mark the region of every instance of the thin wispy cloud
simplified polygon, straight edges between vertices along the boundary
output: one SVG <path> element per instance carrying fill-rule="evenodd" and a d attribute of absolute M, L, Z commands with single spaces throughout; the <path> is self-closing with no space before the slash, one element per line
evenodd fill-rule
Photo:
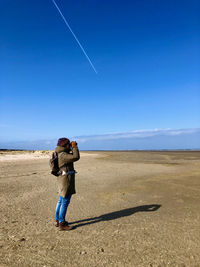
<path fill-rule="evenodd" d="M 82 143 L 93 140 L 105 140 L 124 139 L 133 138 L 135 139 L 140 138 L 144 138 L 151 137 L 159 135 L 171 136 L 175 136 L 183 134 L 189 134 L 193 133 L 198 132 L 200 131 L 200 128 L 190 129 L 181 129 L 175 130 L 171 129 L 167 128 L 169 129 L 158 129 L 140 130 L 136 130 L 128 132 L 109 133 L 100 135 L 82 136 L 75 137 L 77 141 L 81 142 Z"/>
<path fill-rule="evenodd" d="M 88 55 L 85 50 L 81 44 L 79 40 L 70 26 L 65 17 L 61 11 L 57 4 L 54 0 L 52 0 L 52 2 L 55 6 L 62 18 L 64 22 L 70 31 L 74 38 L 78 44 L 80 48 L 84 54 L 89 63 L 97 75 L 97 71 Z"/>
<path fill-rule="evenodd" d="M 131 150 L 138 149 L 136 150 L 161 149 L 200 149 L 200 128 L 175 129 L 171 129 L 158 129 L 136 130 L 128 132 L 107 133 L 99 135 L 75 136 L 66 136 L 71 140 L 75 140 L 78 142 L 80 150 Z M 19 149 L 28 149 L 32 150 L 45 149 L 54 149 L 57 143 L 57 139 L 64 135 L 62 134 L 56 138 L 52 139 L 45 139 L 32 141 L 10 142 L 0 142 L 0 148 Z"/>

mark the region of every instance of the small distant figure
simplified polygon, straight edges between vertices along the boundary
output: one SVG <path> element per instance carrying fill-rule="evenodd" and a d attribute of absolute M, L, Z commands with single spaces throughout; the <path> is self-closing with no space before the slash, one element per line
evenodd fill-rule
<path fill-rule="evenodd" d="M 55 218 L 56 220 L 56 226 L 59 227 L 59 230 L 72 230 L 72 227 L 68 225 L 68 223 L 65 219 L 67 209 L 71 199 L 71 196 L 76 193 L 75 188 L 75 175 L 76 171 L 74 170 L 74 166 L 73 162 L 78 161 L 80 158 L 79 150 L 77 144 L 77 142 L 75 141 L 70 142 L 70 140 L 66 138 L 60 138 L 58 141 L 57 146 L 55 150 L 58 156 L 58 166 L 60 170 L 60 174 L 58 177 L 59 199 L 56 208 Z"/>

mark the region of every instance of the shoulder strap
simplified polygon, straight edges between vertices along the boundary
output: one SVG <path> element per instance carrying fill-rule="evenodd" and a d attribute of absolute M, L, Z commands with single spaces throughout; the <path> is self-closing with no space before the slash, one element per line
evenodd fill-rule
<path fill-rule="evenodd" d="M 69 168 L 67 163 L 66 163 L 61 166 L 60 167 L 60 168 L 65 167 L 67 168 L 67 171 L 69 171 Z M 59 155 L 62 156 L 62 153 L 67 153 L 63 151 L 64 152 L 60 152 Z M 58 159 L 59 161 L 59 156 Z"/>

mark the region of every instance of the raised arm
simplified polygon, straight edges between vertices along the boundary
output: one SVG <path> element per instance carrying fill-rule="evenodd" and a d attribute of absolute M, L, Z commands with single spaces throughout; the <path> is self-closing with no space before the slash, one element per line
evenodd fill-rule
<path fill-rule="evenodd" d="M 72 148 L 72 153 L 61 153 L 60 158 L 61 156 L 61 161 L 67 163 L 78 161 L 80 159 L 80 155 L 79 150 L 77 146 L 77 145 L 73 147 Z"/>

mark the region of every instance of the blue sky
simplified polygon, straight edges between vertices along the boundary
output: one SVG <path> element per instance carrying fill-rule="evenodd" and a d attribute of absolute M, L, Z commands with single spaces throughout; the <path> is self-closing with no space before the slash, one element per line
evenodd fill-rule
<path fill-rule="evenodd" d="M 98 75 L 94 72 L 71 34 L 62 20 L 51 1 L 0 0 L 0 83 L 1 93 L 0 114 L 1 140 L 4 147 L 11 142 L 21 142 L 33 140 L 53 140 L 63 136 L 101 135 L 112 132 L 125 133 L 137 130 L 154 129 L 191 129 L 200 127 L 200 98 L 199 63 L 200 23 L 199 19 L 200 1 L 151 1 L 147 0 L 129 1 L 100 1 L 96 0 L 74 1 L 56 0 L 58 5 L 97 69 Z"/>

